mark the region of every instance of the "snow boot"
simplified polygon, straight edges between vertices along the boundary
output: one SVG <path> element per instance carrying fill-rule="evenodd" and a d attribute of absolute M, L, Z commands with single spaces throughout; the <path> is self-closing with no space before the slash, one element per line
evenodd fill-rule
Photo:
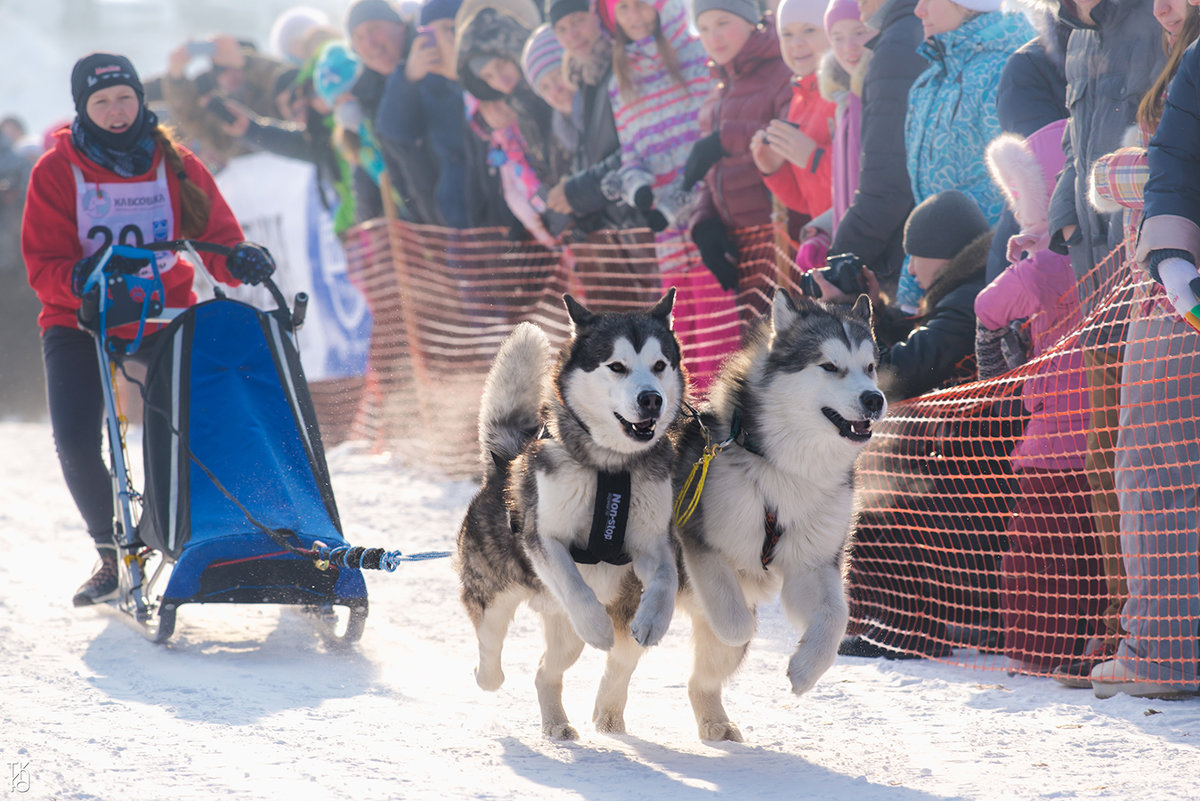
<path fill-rule="evenodd" d="M 73 606 L 78 607 L 87 606 L 115 599 L 118 595 L 119 586 L 117 566 L 117 557 L 115 547 L 102 547 L 98 548 L 100 556 L 100 561 L 90 578 L 79 587 L 73 598 Z"/>

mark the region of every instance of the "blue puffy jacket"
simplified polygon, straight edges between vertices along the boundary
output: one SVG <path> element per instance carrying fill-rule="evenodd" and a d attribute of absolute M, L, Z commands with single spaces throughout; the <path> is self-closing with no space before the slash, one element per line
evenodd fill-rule
<path fill-rule="evenodd" d="M 909 90 L 909 106 L 905 122 L 906 159 L 915 204 L 947 189 L 957 189 L 974 198 L 991 224 L 996 224 L 1004 205 L 1003 197 L 988 174 L 984 153 L 989 142 L 1001 133 L 996 104 L 998 86 L 1006 62 L 1015 51 L 1035 36 L 1035 32 L 1022 14 L 993 12 L 974 17 L 955 30 L 935 35 L 923 43 L 917 51 L 931 63 Z"/>

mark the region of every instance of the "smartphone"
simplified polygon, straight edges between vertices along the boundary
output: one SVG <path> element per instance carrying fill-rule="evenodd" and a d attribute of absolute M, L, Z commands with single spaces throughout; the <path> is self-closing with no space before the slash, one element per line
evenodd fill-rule
<path fill-rule="evenodd" d="M 231 124 L 236 122 L 238 118 L 228 107 L 221 97 L 215 95 L 210 97 L 206 104 L 206 109 L 227 124 Z"/>
<path fill-rule="evenodd" d="M 214 42 L 208 41 L 189 41 L 186 46 L 187 53 L 191 58 L 205 57 L 210 58 L 215 54 L 216 46 Z"/>

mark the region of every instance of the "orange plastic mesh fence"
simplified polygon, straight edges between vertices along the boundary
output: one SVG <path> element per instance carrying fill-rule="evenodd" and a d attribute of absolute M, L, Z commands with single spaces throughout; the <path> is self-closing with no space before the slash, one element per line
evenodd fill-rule
<path fill-rule="evenodd" d="M 1127 629 L 1126 663 L 1146 678 L 1168 683 L 1195 682 L 1200 610 L 1199 484 L 1193 466 L 1200 462 L 1200 360 L 1197 334 L 1154 302 L 1149 283 L 1129 269 L 1119 248 L 1049 314 L 1029 319 L 1026 330 L 1042 325 L 1039 341 L 1050 346 L 1039 355 L 995 378 L 965 383 L 893 405 L 857 464 L 862 510 L 850 567 L 852 629 L 898 650 L 980 668 L 1046 675 L 1085 656 L 1110 653 Z M 648 231 L 599 232 L 563 255 L 529 242 L 508 242 L 501 230 L 451 230 L 377 221 L 353 229 L 346 243 L 352 277 L 365 293 L 375 318 L 368 370 L 351 435 L 457 478 L 479 474 L 475 427 L 482 384 L 496 349 L 516 324 L 529 319 L 561 342 L 569 328 L 560 295 L 569 291 L 595 310 L 623 310 L 653 303 L 664 291 L 652 238 Z M 796 287 L 791 244 L 768 226 L 736 232 L 741 264 L 737 309 L 742 331 L 767 308 L 775 286 Z"/>

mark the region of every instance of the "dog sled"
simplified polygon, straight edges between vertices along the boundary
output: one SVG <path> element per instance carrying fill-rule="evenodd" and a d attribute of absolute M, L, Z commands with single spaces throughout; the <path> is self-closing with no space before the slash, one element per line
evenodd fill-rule
<path fill-rule="evenodd" d="M 199 272 L 204 269 L 196 250 L 229 253 L 224 246 L 181 240 L 137 248 L 111 245 L 87 283 L 102 288 L 95 338 L 104 394 L 109 463 L 114 490 L 120 592 L 111 605 L 156 643 L 172 637 L 179 608 L 186 604 L 279 604 L 295 606 L 306 612 L 329 642 L 348 644 L 361 638 L 368 612 L 368 596 L 361 569 L 394 570 L 399 561 L 416 559 L 380 549 L 352 548 L 344 539 L 315 414 L 293 338 L 304 318 L 306 297 L 299 293 L 291 307 L 272 280 L 263 281 L 277 307 L 268 311 L 227 297 L 213 282 L 215 298 L 186 309 L 165 309 L 155 251 L 187 252 Z M 133 380 L 143 395 L 143 488 L 133 487 L 114 378 L 145 344 L 147 325 L 166 323 L 154 336 L 154 348 L 140 355 L 147 368 L 144 381 Z M 137 275 L 106 268 L 113 253 L 146 265 Z M 120 339 L 109 332 L 138 323 L 133 340 Z"/>

